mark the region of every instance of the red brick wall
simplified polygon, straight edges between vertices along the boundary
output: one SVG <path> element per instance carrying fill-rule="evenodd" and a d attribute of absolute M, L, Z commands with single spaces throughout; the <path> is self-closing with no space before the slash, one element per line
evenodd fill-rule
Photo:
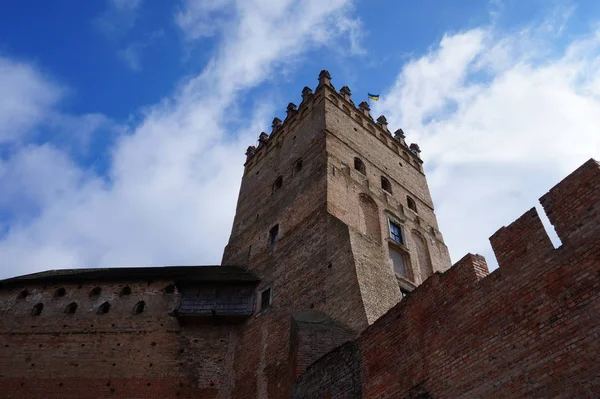
<path fill-rule="evenodd" d="M 362 333 L 355 343 L 360 365 L 361 393 L 350 382 L 355 372 L 342 374 L 331 369 L 340 362 L 340 347 L 308 368 L 295 386 L 294 397 L 443 398 L 478 397 L 600 398 L 600 363 L 596 359 L 600 350 L 600 165 L 591 159 L 540 199 L 564 245 L 553 249 L 534 208 L 512 224 L 500 230 L 490 238 L 501 268 L 488 275 L 484 259 L 477 255 L 468 255 L 443 274 L 436 274 Z"/>

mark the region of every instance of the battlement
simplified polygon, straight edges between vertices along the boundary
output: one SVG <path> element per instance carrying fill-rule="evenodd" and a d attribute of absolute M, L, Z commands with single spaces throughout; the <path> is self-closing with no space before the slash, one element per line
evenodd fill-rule
<path fill-rule="evenodd" d="M 420 157 L 420 147 L 415 143 L 407 144 L 403 129 L 397 129 L 393 134 L 388 128 L 387 118 L 383 115 L 379 116 L 376 120 L 370 114 L 371 109 L 367 102 L 363 101 L 356 106 L 352 100 L 350 87 L 344 85 L 338 92 L 331 82 L 331 76 L 328 71 L 324 70 L 319 74 L 318 85 L 314 91 L 308 87 L 304 87 L 302 91 L 302 102 L 298 105 L 290 101 L 286 109 L 286 116 L 283 121 L 277 117 L 272 120 L 271 133 L 261 132 L 258 138 L 258 144 L 254 146 L 249 146 L 246 151 L 246 168 L 251 167 L 254 160 L 261 158 L 275 146 L 271 145 L 296 127 L 299 121 L 305 117 L 314 109 L 315 105 L 326 99 L 339 108 L 365 128 L 369 133 L 377 137 L 393 151 L 419 169 L 423 162 Z"/>
<path fill-rule="evenodd" d="M 600 306 L 600 292 L 598 285 L 600 262 L 600 165 L 592 158 L 550 190 L 540 200 L 563 244 L 555 250 L 535 209 L 530 209 L 514 222 L 498 230 L 490 239 L 500 267 L 489 275 L 483 256 L 468 254 L 445 273 L 436 273 L 362 333 L 356 341 L 339 347 L 313 364 L 297 382 L 294 393 L 296 398 L 321 397 L 343 397 L 360 387 L 359 397 L 599 397 L 600 364 L 594 359 L 600 348 L 598 333 Z M 358 367 L 349 367 L 343 361 L 349 358 L 357 359 Z"/>

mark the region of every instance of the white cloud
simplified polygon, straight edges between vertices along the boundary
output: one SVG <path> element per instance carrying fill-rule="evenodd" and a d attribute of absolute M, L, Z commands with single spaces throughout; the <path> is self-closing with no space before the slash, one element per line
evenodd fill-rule
<path fill-rule="evenodd" d="M 347 38 L 348 30 L 337 29 L 334 22 L 338 18 L 347 18 L 350 8 L 347 1 L 340 0 L 324 2 L 313 0 L 291 2 L 239 1 L 223 33 L 218 51 L 201 73 L 181 83 L 173 95 L 156 105 L 143 110 L 142 121 L 120 137 L 113 147 L 108 179 L 96 176 L 74 164 L 64 152 L 49 143 L 43 147 L 23 146 L 0 164 L 0 173 L 4 170 L 4 184 L 11 186 L 16 198 L 27 192 L 33 213 L 13 211 L 18 207 L 12 200 L 0 206 L 0 212 L 16 214 L 0 242 L 0 271 L 5 276 L 54 268 L 172 264 L 218 264 L 231 226 L 246 147 L 254 142 L 272 108 L 267 104 L 260 104 L 242 130 L 230 131 L 229 127 L 237 116 L 230 112 L 245 90 L 273 77 L 279 67 L 292 67 L 296 57 L 312 48 L 337 43 L 341 35 Z"/>
<path fill-rule="evenodd" d="M 551 40 L 553 35 L 543 28 L 505 34 L 491 29 L 476 29 L 445 36 L 438 47 L 403 66 L 393 87 L 382 95 L 382 101 L 376 110 L 386 114 L 393 124 L 404 127 L 409 140 L 420 143 L 439 220 L 454 262 L 467 252 L 478 252 L 487 256 L 490 265 L 495 263 L 487 238 L 503 225 L 507 225 L 532 206 L 538 205 L 537 199 L 572 170 L 591 157 L 600 156 L 600 95 L 597 78 L 600 74 L 600 34 L 596 32 L 571 42 L 564 51 L 557 52 Z"/>
<path fill-rule="evenodd" d="M 108 37 L 115 38 L 124 34 L 131 30 L 135 25 L 142 2 L 142 0 L 107 0 L 107 9 L 94 20 L 94 26 L 102 33 Z"/>

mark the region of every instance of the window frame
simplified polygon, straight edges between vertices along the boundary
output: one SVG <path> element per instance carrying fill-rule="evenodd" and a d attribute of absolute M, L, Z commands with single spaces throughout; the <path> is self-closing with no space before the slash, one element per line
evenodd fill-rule
<path fill-rule="evenodd" d="M 404 233 L 404 227 L 402 223 L 388 216 L 387 218 L 388 230 L 388 239 L 396 245 L 400 245 L 404 248 L 406 248 L 406 236 Z M 400 238 L 400 242 L 394 238 L 395 234 L 393 232 L 392 226 L 397 227 L 399 236 Z"/>
<path fill-rule="evenodd" d="M 257 309 L 258 313 L 262 312 L 272 307 L 273 301 L 273 290 L 272 285 L 269 285 L 260 290 L 258 295 L 257 296 Z M 268 302 L 266 306 L 263 306 L 263 295 L 268 291 L 269 293 Z"/>
<path fill-rule="evenodd" d="M 355 170 L 362 174 L 362 175 L 366 176 L 366 166 L 364 162 L 361 158 L 357 157 L 354 157 L 353 165 Z M 361 168 L 357 168 L 357 165 L 361 166 L 359 167 Z"/>

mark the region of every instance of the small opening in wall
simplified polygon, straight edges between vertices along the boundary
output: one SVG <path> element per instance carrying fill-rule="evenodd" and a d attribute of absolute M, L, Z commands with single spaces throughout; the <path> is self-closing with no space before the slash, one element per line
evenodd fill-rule
<path fill-rule="evenodd" d="M 110 308 L 111 305 L 107 302 L 104 302 L 98 309 L 97 314 L 102 315 L 103 315 L 109 312 Z"/>
<path fill-rule="evenodd" d="M 44 306 L 42 303 L 37 303 L 32 309 L 32 313 L 31 311 L 32 316 L 38 316 L 42 313 Z"/>
<path fill-rule="evenodd" d="M 130 287 L 129 286 L 125 286 L 121 291 L 121 296 L 126 296 L 131 295 L 132 291 Z"/>
<path fill-rule="evenodd" d="M 66 289 L 64 287 L 60 287 L 62 288 L 57 289 L 55 293 L 55 297 L 61 297 L 65 296 L 66 292 Z"/>
<path fill-rule="evenodd" d="M 283 179 L 282 176 L 279 176 L 275 181 L 273 184 L 273 189 L 272 187 L 273 192 L 277 191 L 278 190 L 282 187 L 282 183 Z"/>
<path fill-rule="evenodd" d="M 417 207 L 415 201 L 409 196 L 407 196 L 407 202 L 408 208 L 417 213 Z"/>
<path fill-rule="evenodd" d="M 99 296 L 102 290 L 100 287 L 94 287 L 90 292 L 90 297 L 95 297 Z"/>
<path fill-rule="evenodd" d="M 366 170 L 365 166 L 363 162 L 360 158 L 355 157 L 354 160 L 354 169 L 364 175 L 366 174 Z"/>
<path fill-rule="evenodd" d="M 261 297 L 260 295 L 261 300 L 260 305 L 260 310 L 263 310 L 267 308 L 271 305 L 272 299 L 272 291 L 270 287 L 261 292 Z"/>
<path fill-rule="evenodd" d="M 165 287 L 164 292 L 167 294 L 173 294 L 175 291 L 175 285 L 173 284 L 169 284 Z"/>
<path fill-rule="evenodd" d="M 27 289 L 23 289 L 22 292 L 21 290 L 18 296 L 18 299 L 25 299 L 28 295 L 29 297 L 29 291 Z"/>
<path fill-rule="evenodd" d="M 381 176 L 381 188 L 385 191 L 391 194 L 392 192 L 392 187 L 388 179 L 383 176 Z"/>
<path fill-rule="evenodd" d="M 303 166 L 303 161 L 302 159 L 298 159 L 295 164 L 294 167 L 294 172 L 295 174 L 301 171 Z"/>
<path fill-rule="evenodd" d="M 269 239 L 268 241 L 270 246 L 274 246 L 278 241 L 279 237 L 278 238 L 279 232 L 279 225 L 277 224 L 271 228 L 269 232 Z"/>
<path fill-rule="evenodd" d="M 77 303 L 73 302 L 66 306 L 64 313 L 69 314 L 73 314 L 76 312 L 77 308 Z"/>
<path fill-rule="evenodd" d="M 403 289 L 400 289 L 401 294 L 402 298 L 404 298 L 408 296 L 409 292 Z"/>
<path fill-rule="evenodd" d="M 136 314 L 140 314 L 144 312 L 145 308 L 146 305 L 144 301 L 139 301 L 134 307 L 133 313 Z"/>

